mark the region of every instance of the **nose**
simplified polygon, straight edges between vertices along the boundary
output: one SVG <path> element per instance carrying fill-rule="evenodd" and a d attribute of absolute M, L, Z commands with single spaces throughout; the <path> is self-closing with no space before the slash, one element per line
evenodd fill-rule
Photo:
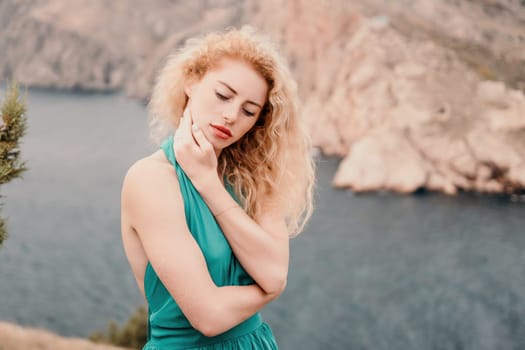
<path fill-rule="evenodd" d="M 240 113 L 240 107 L 238 107 L 232 104 L 228 109 L 228 107 L 223 110 L 222 116 L 226 123 L 232 123 L 236 121 L 239 113 Z"/>

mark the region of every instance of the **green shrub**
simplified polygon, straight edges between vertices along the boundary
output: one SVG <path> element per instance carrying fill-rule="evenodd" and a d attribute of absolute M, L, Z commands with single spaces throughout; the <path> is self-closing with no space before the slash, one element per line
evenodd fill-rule
<path fill-rule="evenodd" d="M 26 103 L 20 97 L 20 93 L 17 84 L 13 83 L 7 90 L 0 112 L 2 117 L 0 128 L 0 185 L 8 182 L 20 176 L 27 169 L 24 164 L 19 161 L 20 150 L 19 147 L 19 142 L 21 138 L 25 133 L 26 127 L 26 120 L 25 116 L 26 108 Z M 0 247 L 7 236 L 4 219 L 0 218 Z"/>
<path fill-rule="evenodd" d="M 106 332 L 96 331 L 88 338 L 95 342 L 109 343 L 114 345 L 138 349 L 142 348 L 146 342 L 147 334 L 147 310 L 145 306 L 140 306 L 121 328 L 114 320 L 109 322 Z"/>

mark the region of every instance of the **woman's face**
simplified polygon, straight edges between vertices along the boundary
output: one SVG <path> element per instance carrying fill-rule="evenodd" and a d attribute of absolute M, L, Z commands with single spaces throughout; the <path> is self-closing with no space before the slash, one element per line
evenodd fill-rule
<path fill-rule="evenodd" d="M 268 85 L 263 77 L 250 65 L 240 60 L 226 58 L 221 60 L 215 68 L 211 69 L 197 82 L 190 84 L 186 87 L 186 93 L 189 98 L 188 106 L 194 123 L 199 126 L 208 140 L 213 146 L 217 155 L 224 149 L 238 140 L 253 127 L 257 120 L 267 99 Z"/>

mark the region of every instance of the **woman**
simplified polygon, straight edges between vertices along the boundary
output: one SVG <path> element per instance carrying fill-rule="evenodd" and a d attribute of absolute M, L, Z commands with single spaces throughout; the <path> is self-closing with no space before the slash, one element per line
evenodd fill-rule
<path fill-rule="evenodd" d="M 289 238 L 301 231 L 312 212 L 313 164 L 309 151 L 309 141 L 297 113 L 297 97 L 295 83 L 283 60 L 270 43 L 249 28 L 244 27 L 189 40 L 183 48 L 170 57 L 158 77 L 149 106 L 152 132 L 161 145 L 158 151 L 132 165 L 125 178 L 122 191 L 122 235 L 125 251 L 138 285 L 148 302 L 148 342 L 143 349 L 278 349 L 271 331 L 257 312 L 284 291 L 287 277 L 289 254 Z M 167 137 L 175 128 L 176 134 Z"/>

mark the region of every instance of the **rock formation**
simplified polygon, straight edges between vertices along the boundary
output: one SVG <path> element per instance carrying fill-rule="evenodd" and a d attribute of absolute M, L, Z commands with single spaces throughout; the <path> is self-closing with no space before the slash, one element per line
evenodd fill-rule
<path fill-rule="evenodd" d="M 523 171 L 525 164 L 525 97 L 521 91 L 508 87 L 504 83 L 485 80 L 474 67 L 460 58 L 457 52 L 428 35 L 409 35 L 398 29 L 389 16 L 365 17 L 354 8 L 337 1 L 312 3 L 298 0 L 266 2 L 258 10 L 255 19 L 261 26 L 270 28 L 270 20 L 287 24 L 274 28 L 274 34 L 281 39 L 296 67 L 305 103 L 305 115 L 311 127 L 313 140 L 325 153 L 344 157 L 334 179 L 334 186 L 350 188 L 356 192 L 384 189 L 404 193 L 409 193 L 422 188 L 453 194 L 460 190 L 495 193 L 522 191 L 525 187 Z M 477 28 L 467 18 L 463 18 L 467 33 Z M 268 16 L 277 5 L 281 8 L 278 18 Z M 489 50 L 502 53 L 504 45 L 495 45 Z M 522 25 L 514 28 L 517 40 L 521 40 L 519 29 L 525 29 Z M 521 15 L 525 14 L 525 7 L 521 7 Z M 525 56 L 513 57 L 525 61 Z M 520 5 L 512 2 L 513 8 Z M 507 22 L 503 28 L 511 27 Z"/>
<path fill-rule="evenodd" d="M 188 36 L 203 30 L 221 28 L 226 25 L 235 24 L 240 10 L 234 6 L 232 1 L 215 1 L 213 6 L 207 6 L 206 0 L 184 1 L 158 0 L 150 2 L 141 1 L 111 2 L 100 0 L 81 0 L 77 1 L 57 0 L 35 0 L 21 1 L 9 0 L 0 2 L 0 53 L 0 77 L 15 77 L 22 85 L 70 89 L 108 91 L 125 89 L 128 85 L 131 92 L 136 90 L 135 77 L 154 59 L 157 66 L 164 57 L 158 57 L 153 54 L 158 48 L 166 45 L 175 46 Z M 181 40 L 170 40 L 173 35 Z"/>
<path fill-rule="evenodd" d="M 23 327 L 5 322 L 0 322 L 0 349 L 7 350 L 131 350 L 104 344 L 97 344 L 81 338 L 67 338 L 58 336 L 50 332 L 40 329 Z"/>
<path fill-rule="evenodd" d="M 62 88 L 109 90 L 123 89 L 130 96 L 147 99 L 157 71 L 166 56 L 187 38 L 197 33 L 243 23 L 253 24 L 270 33 L 282 44 L 299 82 L 305 116 L 311 129 L 314 142 L 325 154 L 343 157 L 333 184 L 359 192 L 382 189 L 408 193 L 423 188 L 453 194 L 459 190 L 489 192 L 522 192 L 525 188 L 525 98 L 521 89 L 525 91 L 525 6 L 522 1 L 512 0 L 455 1 L 365 0 L 350 3 L 342 0 L 316 2 L 297 0 L 187 2 L 162 0 L 148 2 L 132 1 L 124 4 L 83 0 L 72 3 L 64 0 L 8 1 L 0 2 L 0 22 L 6 24 L 0 43 L 0 76 L 14 76 L 24 84 Z"/>

